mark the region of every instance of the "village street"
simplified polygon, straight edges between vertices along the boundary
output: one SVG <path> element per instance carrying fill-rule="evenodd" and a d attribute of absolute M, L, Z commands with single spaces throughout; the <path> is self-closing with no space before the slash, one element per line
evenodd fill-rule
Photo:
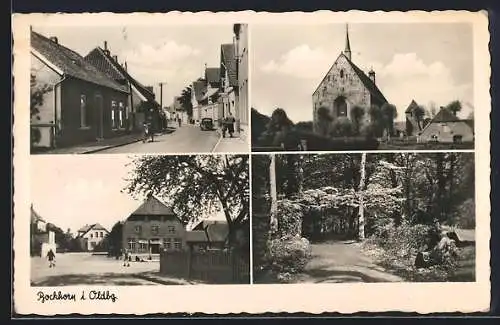
<path fill-rule="evenodd" d="M 204 131 L 200 130 L 199 126 L 191 125 L 183 125 L 179 128 L 178 128 L 172 133 L 155 136 L 154 142 L 146 142 L 138 141 L 127 145 L 115 147 L 100 151 L 99 153 L 109 154 L 110 153 L 189 153 L 212 152 L 219 139 L 219 134 L 215 131 Z"/>
<path fill-rule="evenodd" d="M 56 254 L 56 268 L 49 268 L 47 259 L 39 257 L 31 257 L 31 286 L 57 286 L 80 285 L 156 285 L 157 283 L 146 280 L 137 276 L 142 273 L 159 271 L 159 261 L 136 263 L 130 263 L 130 267 L 123 267 L 122 261 L 100 255 L 93 255 L 90 253 L 67 253 L 65 254 Z"/>

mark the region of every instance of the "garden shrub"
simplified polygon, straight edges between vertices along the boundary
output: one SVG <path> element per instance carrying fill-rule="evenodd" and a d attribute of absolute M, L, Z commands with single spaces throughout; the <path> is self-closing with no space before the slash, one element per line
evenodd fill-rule
<path fill-rule="evenodd" d="M 443 236 L 439 243 L 432 250 L 430 254 L 433 264 L 441 266 L 446 269 L 454 269 L 457 265 L 459 256 L 459 252 L 455 242 L 447 237 L 444 233 Z"/>
<path fill-rule="evenodd" d="M 298 204 L 286 199 L 277 201 L 277 209 L 278 229 L 276 234 L 273 234 L 273 237 L 280 238 L 286 236 L 301 236 L 302 230 L 302 224 L 303 212 L 301 206 Z"/>
<path fill-rule="evenodd" d="M 303 271 L 305 267 L 311 258 L 311 245 L 307 239 L 296 236 L 288 236 L 269 241 L 268 253 L 270 261 L 270 266 L 272 270 L 279 274 L 284 274 L 286 273 L 295 274 Z"/>
<path fill-rule="evenodd" d="M 382 247 L 387 251 L 389 255 L 395 257 L 410 258 L 418 252 L 427 249 L 429 238 L 429 234 L 431 230 L 431 226 L 420 224 L 413 225 L 404 222 L 398 227 L 387 225 L 388 229 L 382 230 L 385 231 L 386 240 L 380 242 Z"/>

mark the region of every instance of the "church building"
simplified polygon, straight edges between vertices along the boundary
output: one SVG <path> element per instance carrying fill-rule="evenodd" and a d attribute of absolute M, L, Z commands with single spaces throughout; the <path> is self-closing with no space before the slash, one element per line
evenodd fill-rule
<path fill-rule="evenodd" d="M 375 72 L 371 69 L 367 76 L 352 60 L 348 28 L 346 25 L 346 40 L 345 49 L 338 57 L 326 74 L 312 95 L 313 105 L 313 128 L 314 132 L 322 135 L 328 135 L 330 131 L 329 126 L 339 119 L 346 118 L 352 120 L 351 115 L 351 109 L 355 106 L 359 106 L 363 108 L 365 113 L 361 120 L 366 124 L 369 120 L 368 108 L 372 105 L 381 106 L 388 102 L 376 84 Z"/>

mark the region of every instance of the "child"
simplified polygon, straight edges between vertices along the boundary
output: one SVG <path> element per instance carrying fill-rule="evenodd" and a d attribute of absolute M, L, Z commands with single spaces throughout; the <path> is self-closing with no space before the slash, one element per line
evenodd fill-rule
<path fill-rule="evenodd" d="M 47 256 L 49 263 L 49 268 L 55 267 L 55 255 L 52 249 L 50 249 L 47 254 Z"/>

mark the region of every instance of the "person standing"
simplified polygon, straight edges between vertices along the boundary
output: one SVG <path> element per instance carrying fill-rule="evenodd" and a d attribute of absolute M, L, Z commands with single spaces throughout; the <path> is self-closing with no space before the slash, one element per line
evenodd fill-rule
<path fill-rule="evenodd" d="M 52 249 L 50 249 L 47 254 L 47 256 L 49 263 L 49 268 L 55 267 L 55 254 Z"/>
<path fill-rule="evenodd" d="M 229 133 L 231 138 L 233 137 L 234 131 L 234 127 L 235 119 L 232 114 L 233 113 L 229 112 L 229 116 L 227 118 L 227 124 Z"/>
<path fill-rule="evenodd" d="M 126 248 L 123 252 L 123 257 L 124 261 L 123 266 L 125 267 L 129 267 L 130 265 L 129 258 L 129 254 L 127 249 Z"/>

